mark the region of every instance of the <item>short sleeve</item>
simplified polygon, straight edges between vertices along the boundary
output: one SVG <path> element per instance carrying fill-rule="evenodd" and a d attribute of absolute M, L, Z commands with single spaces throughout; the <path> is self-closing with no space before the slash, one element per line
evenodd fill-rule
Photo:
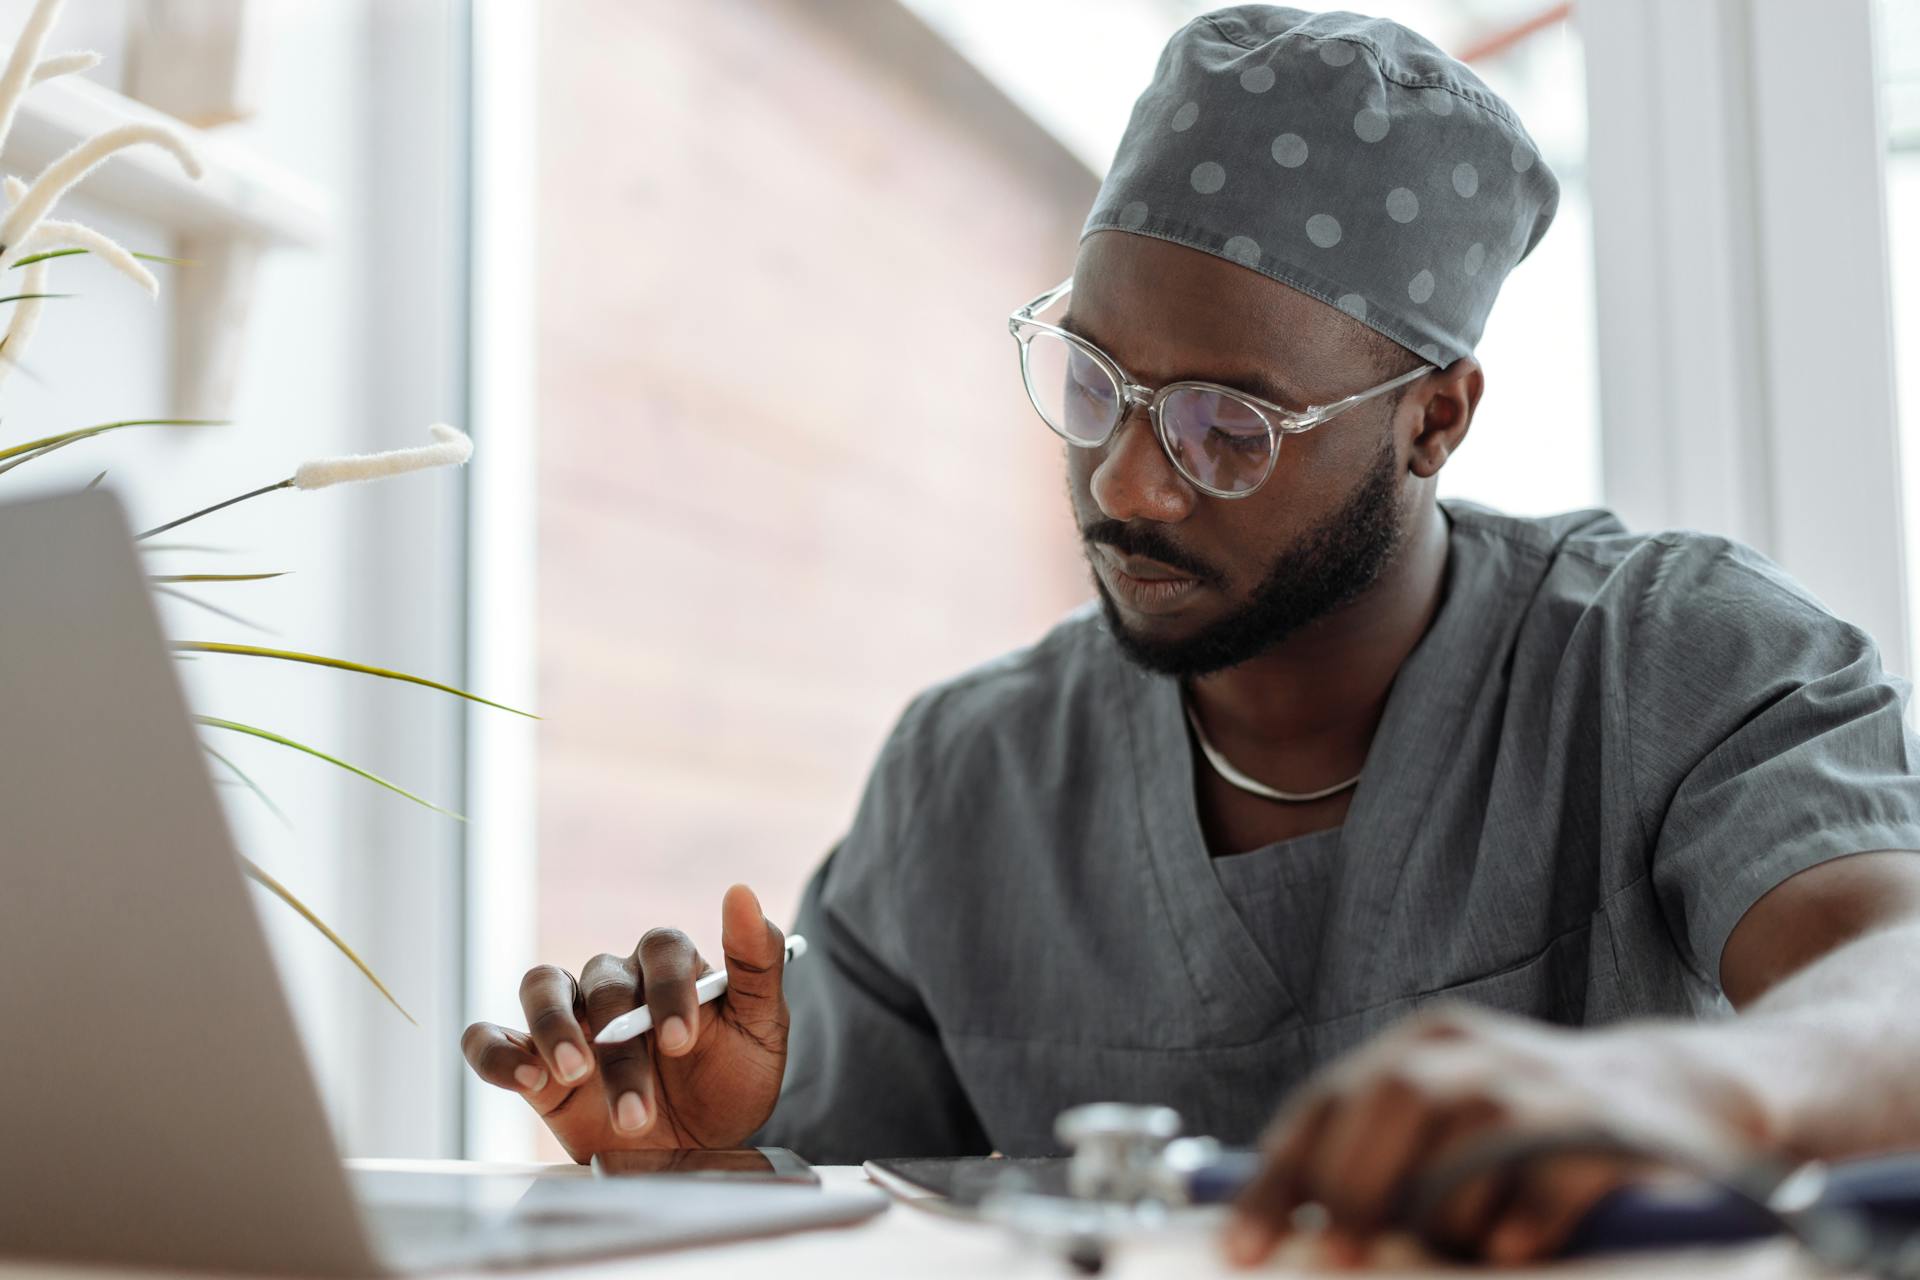
<path fill-rule="evenodd" d="M 904 716 L 881 753 L 847 837 L 810 879 L 794 928 L 809 940 L 808 954 L 786 971 L 785 987 L 791 1018 L 788 1062 L 777 1109 L 754 1143 L 787 1146 L 814 1163 L 837 1164 L 904 1155 L 985 1155 L 990 1149 L 918 990 L 907 956 L 904 921 L 894 888 L 900 858 L 912 855 L 914 795 L 924 776 L 917 766 L 916 736 L 921 704 L 917 703 Z"/>
<path fill-rule="evenodd" d="M 1631 633 L 1628 667 L 1629 735 L 1636 787 L 1652 840 L 1652 883 L 1670 929 L 1699 977 L 1718 990 L 1721 950 L 1740 918 L 1767 892 L 1802 869 L 1855 852 L 1920 848 L 1920 777 L 1915 776 L 1916 743 L 1904 720 L 1908 684 L 1883 671 L 1875 644 L 1863 631 L 1837 618 L 1758 553 L 1714 539 L 1673 544 L 1642 598 Z"/>

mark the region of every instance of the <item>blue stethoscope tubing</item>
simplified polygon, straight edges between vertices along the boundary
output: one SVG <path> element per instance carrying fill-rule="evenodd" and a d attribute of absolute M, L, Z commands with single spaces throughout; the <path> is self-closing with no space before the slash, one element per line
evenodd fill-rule
<path fill-rule="evenodd" d="M 1752 1242 L 1785 1233 L 1796 1235 L 1818 1250 L 1821 1245 L 1904 1249 L 1909 1255 L 1920 1252 L 1920 1151 L 1834 1162 L 1823 1167 L 1816 1193 L 1790 1208 L 1769 1205 L 1727 1187 L 1708 1182 L 1626 1186 L 1609 1193 L 1585 1215 L 1557 1255 L 1570 1258 L 1624 1252 Z M 1231 1151 L 1187 1174 L 1185 1192 L 1191 1204 L 1217 1204 L 1231 1202 L 1259 1170 L 1258 1153 Z"/>

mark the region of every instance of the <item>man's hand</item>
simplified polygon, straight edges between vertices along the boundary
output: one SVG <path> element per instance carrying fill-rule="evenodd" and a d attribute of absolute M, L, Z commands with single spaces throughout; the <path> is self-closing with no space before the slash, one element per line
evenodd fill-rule
<path fill-rule="evenodd" d="M 1334 1262 L 1359 1263 L 1378 1239 L 1411 1231 L 1442 1252 L 1510 1265 L 1554 1254 L 1587 1210 L 1610 1190 L 1653 1171 L 1647 1159 L 1589 1153 L 1547 1156 L 1459 1178 L 1434 1203 L 1431 1176 L 1497 1136 L 1602 1133 L 1678 1155 L 1691 1165 L 1726 1169 L 1750 1151 L 1761 1126 L 1734 1082 L 1709 1076 L 1685 1049 L 1689 1028 L 1627 1027 L 1597 1032 L 1572 1032 L 1508 1016 L 1464 1007 L 1420 1014 L 1323 1071 L 1290 1102 L 1265 1137 L 1263 1169 L 1237 1204 L 1225 1244 L 1231 1260 L 1246 1266 L 1266 1260 L 1291 1231 L 1294 1211 L 1312 1203 L 1325 1211 L 1325 1243 Z"/>
<path fill-rule="evenodd" d="M 521 998 L 529 1032 L 479 1022 L 467 1028 L 461 1042 L 470 1067 L 486 1082 L 524 1095 L 574 1160 L 584 1163 L 598 1150 L 738 1146 L 767 1120 L 777 1098 L 785 1063 L 789 1016 L 782 989 L 784 939 L 746 886 L 735 885 L 722 903 L 722 947 L 729 980 L 728 993 L 707 1007 L 696 1004 L 694 982 L 711 969 L 684 934 L 668 928 L 649 931 L 629 956 L 597 955 L 575 976 L 554 966 L 535 967 L 522 981 Z M 624 1043 L 595 1047 L 591 1040 L 609 1021 L 645 1003 L 652 1011 L 654 1031 Z"/>
<path fill-rule="evenodd" d="M 1791 1164 L 1920 1144 L 1920 1096 L 1910 1087 L 1917 1043 L 1910 1014 L 1920 947 L 1920 855 L 1891 849 L 1834 859 L 1799 872 L 1771 889 L 1739 920 L 1721 955 L 1722 986 L 1741 1016 L 1711 1023 L 1655 1021 L 1573 1032 L 1494 1013 L 1460 1008 L 1421 1014 L 1320 1073 L 1292 1099 L 1268 1133 L 1262 1172 L 1243 1196 L 1228 1234 L 1228 1253 L 1243 1264 L 1266 1258 L 1289 1232 L 1294 1210 L 1313 1203 L 1325 1211 L 1335 1258 L 1357 1260 L 1381 1234 L 1418 1228 L 1443 1251 L 1502 1262 L 1529 1261 L 1554 1254 L 1588 1208 L 1620 1183 L 1650 1175 L 1649 1163 L 1592 1155 L 1531 1161 L 1491 1175 L 1459 1179 L 1421 1223 L 1436 1173 L 1491 1137 L 1580 1133 L 1608 1135 L 1691 1168 L 1724 1173 L 1756 1157 Z"/>

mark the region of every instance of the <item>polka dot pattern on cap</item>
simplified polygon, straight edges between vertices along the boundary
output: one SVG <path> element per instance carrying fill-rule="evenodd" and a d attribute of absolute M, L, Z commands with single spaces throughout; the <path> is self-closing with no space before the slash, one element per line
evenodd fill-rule
<path fill-rule="evenodd" d="M 1229 239 L 1223 247 L 1223 251 L 1226 256 L 1245 265 L 1256 267 L 1260 259 L 1260 247 L 1256 241 L 1246 236 L 1236 236 Z"/>
<path fill-rule="evenodd" d="M 1558 183 L 1514 112 L 1469 69 L 1399 23 L 1349 14 L 1248 3 L 1205 14 L 1174 33 L 1136 107 L 1082 234 L 1111 229 L 1167 239 L 1222 258 L 1314 296 L 1438 365 L 1472 352 L 1505 276 L 1544 234 L 1558 205 Z"/>

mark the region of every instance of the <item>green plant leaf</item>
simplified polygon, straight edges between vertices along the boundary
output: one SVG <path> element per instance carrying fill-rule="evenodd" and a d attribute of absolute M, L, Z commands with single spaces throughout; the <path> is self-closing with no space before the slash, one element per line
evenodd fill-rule
<path fill-rule="evenodd" d="M 281 883 L 251 860 L 242 855 L 243 870 L 247 876 L 261 885 L 289 906 L 319 932 L 354 965 L 393 1007 L 413 1025 L 418 1026 L 417 1021 L 405 1009 L 381 980 L 347 943 Z"/>
<path fill-rule="evenodd" d="M 36 262 L 90 253 L 90 250 L 82 248 L 68 248 L 59 250 L 49 251 L 23 257 L 14 264 L 15 269 L 24 267 Z M 131 256 L 140 260 L 178 266 L 198 265 L 197 260 L 170 257 L 142 252 L 133 252 Z"/>
<path fill-rule="evenodd" d="M 286 814 L 256 782 L 233 761 L 210 745 L 203 742 L 202 747 L 207 754 L 226 768 L 248 789 L 290 830 L 293 824 Z"/>
<path fill-rule="evenodd" d="M 106 469 L 102 469 L 84 488 L 90 490 L 96 488 L 104 479 L 108 473 Z"/>
<path fill-rule="evenodd" d="M 223 574 L 205 573 L 183 574 L 163 574 L 149 575 L 149 581 L 160 584 L 199 582 L 224 582 L 265 580 L 287 575 L 288 571 L 242 574 Z"/>
<path fill-rule="evenodd" d="M 77 295 L 61 293 L 23 293 L 7 296 L 0 296 L 0 304 L 25 300 L 38 299 L 70 298 Z"/>
<path fill-rule="evenodd" d="M 440 807 L 400 787 L 393 782 L 311 746 L 262 728 L 206 715 L 196 715 L 195 720 L 202 725 L 246 734 L 300 751 L 354 774 L 394 793 L 436 812 L 463 822 L 468 821 L 463 815 Z"/>
<path fill-rule="evenodd" d="M 0 464 L 0 475 L 15 468 L 64 448 L 85 436 L 62 440 L 34 452 L 25 454 Z"/>
<path fill-rule="evenodd" d="M 273 658 L 347 670 L 414 684 L 455 695 L 464 699 L 537 720 L 539 716 L 501 704 L 457 688 L 421 677 L 340 659 L 298 652 L 215 642 L 179 641 L 172 646 L 176 652 L 218 653 Z"/>
<path fill-rule="evenodd" d="M 0 462 L 24 454 L 33 454 L 77 440 L 124 428 L 154 425 L 210 426 L 230 424 L 225 420 L 183 419 L 147 419 L 110 422 L 56 434 L 0 450 Z"/>

